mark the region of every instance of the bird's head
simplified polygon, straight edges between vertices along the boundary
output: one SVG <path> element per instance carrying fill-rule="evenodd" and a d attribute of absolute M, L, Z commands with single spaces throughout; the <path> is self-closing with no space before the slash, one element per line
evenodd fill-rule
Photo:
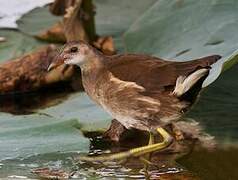
<path fill-rule="evenodd" d="M 59 53 L 53 60 L 51 64 L 49 65 L 48 69 L 49 71 L 63 64 L 81 66 L 87 63 L 91 58 L 94 54 L 92 47 L 91 47 L 86 43 L 79 41 L 73 41 L 75 42 L 70 42 L 66 44 L 65 45 Z"/>

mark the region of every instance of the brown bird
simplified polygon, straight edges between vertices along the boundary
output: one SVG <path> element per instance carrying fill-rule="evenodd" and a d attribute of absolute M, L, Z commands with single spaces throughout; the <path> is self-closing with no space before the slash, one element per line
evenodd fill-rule
<path fill-rule="evenodd" d="M 175 62 L 163 60 L 159 58 L 147 55 L 133 54 L 126 54 L 110 56 L 106 56 L 88 44 L 83 42 L 69 42 L 63 47 L 62 51 L 55 59 L 49 67 L 49 70 L 54 68 L 62 64 L 75 65 L 80 66 L 82 73 L 82 81 L 86 92 L 96 103 L 104 108 L 112 117 L 116 119 L 128 129 L 133 128 L 150 132 L 150 138 L 149 145 L 129 150 L 129 151 L 111 155 L 112 156 L 92 158 L 92 160 L 103 160 L 124 158 L 130 156 L 140 156 L 147 153 L 165 148 L 171 144 L 172 138 L 163 127 L 168 124 L 179 119 L 188 109 L 194 102 L 202 87 L 202 84 L 208 75 L 212 64 L 222 57 L 218 55 L 210 56 L 195 60 L 186 62 Z M 154 144 L 153 139 L 153 135 L 156 130 L 163 138 L 162 142 Z"/>

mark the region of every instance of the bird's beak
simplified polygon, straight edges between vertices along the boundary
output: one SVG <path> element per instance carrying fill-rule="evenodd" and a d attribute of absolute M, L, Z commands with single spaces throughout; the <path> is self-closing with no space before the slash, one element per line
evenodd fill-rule
<path fill-rule="evenodd" d="M 47 70 L 50 71 L 54 69 L 63 64 L 64 64 L 64 58 L 61 57 L 61 55 L 59 55 L 55 57 L 52 61 L 50 65 L 49 65 Z"/>

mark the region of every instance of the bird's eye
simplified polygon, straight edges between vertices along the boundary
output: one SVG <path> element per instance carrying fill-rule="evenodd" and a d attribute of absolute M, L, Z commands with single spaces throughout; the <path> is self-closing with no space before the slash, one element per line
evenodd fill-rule
<path fill-rule="evenodd" d="M 71 53 L 74 53 L 78 51 L 78 48 L 76 47 L 72 47 L 70 50 Z"/>

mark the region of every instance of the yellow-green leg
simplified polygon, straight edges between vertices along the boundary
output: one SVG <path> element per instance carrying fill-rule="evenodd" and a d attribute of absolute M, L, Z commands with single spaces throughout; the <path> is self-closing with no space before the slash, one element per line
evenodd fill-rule
<path fill-rule="evenodd" d="M 150 161 L 151 159 L 151 155 L 153 154 L 149 153 L 148 154 L 144 154 L 146 155 L 140 157 L 140 159 L 143 163 L 144 165 L 144 169 L 145 173 L 147 173 L 149 165 L 153 165 L 154 164 Z M 154 144 L 154 136 L 150 131 L 149 134 L 149 140 L 148 145 L 150 145 Z"/>
<path fill-rule="evenodd" d="M 79 160 L 86 161 L 92 161 L 90 162 L 97 161 L 104 161 L 121 160 L 130 157 L 137 157 L 156 151 L 161 150 L 169 146 L 172 142 L 172 138 L 163 128 L 159 127 L 158 129 L 157 127 L 157 132 L 163 137 L 163 141 L 159 143 L 147 145 L 147 146 L 140 147 L 132 149 L 128 151 L 123 152 L 110 155 L 93 156 L 91 157 L 87 156 L 83 156 L 79 157 Z M 151 141 L 152 141 L 151 137 L 150 140 Z"/>
<path fill-rule="evenodd" d="M 151 164 L 149 162 L 151 155 L 151 153 L 147 153 L 149 154 L 145 154 L 145 155 L 140 157 L 141 160 L 145 162 L 147 162 L 147 164 Z M 149 140 L 148 145 L 151 145 L 155 143 L 154 140 L 154 136 L 150 131 L 149 133 Z"/>

